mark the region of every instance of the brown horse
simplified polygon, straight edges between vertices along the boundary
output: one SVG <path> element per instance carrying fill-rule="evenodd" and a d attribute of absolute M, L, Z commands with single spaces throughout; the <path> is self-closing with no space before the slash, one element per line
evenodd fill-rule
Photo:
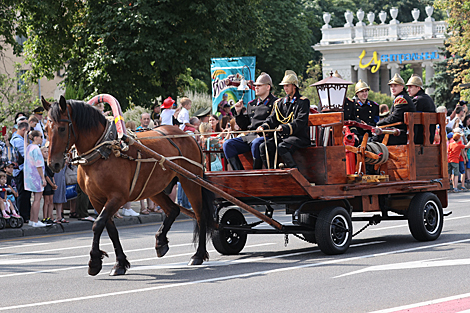
<path fill-rule="evenodd" d="M 194 241 L 198 241 L 197 250 L 190 260 L 189 265 L 199 265 L 209 258 L 206 248 L 206 234 L 211 232 L 214 226 L 213 211 L 213 194 L 180 174 L 168 169 L 164 170 L 157 162 L 141 162 L 139 172 L 136 160 L 139 153 L 142 159 L 148 159 L 153 157 L 130 144 L 128 151 L 122 152 L 128 158 L 117 157 L 112 153 L 107 156 L 105 152 L 106 159 L 99 154 L 97 158 L 91 158 L 87 164 L 78 166 L 78 182 L 81 188 L 89 197 L 91 203 L 99 214 L 93 226 L 94 234 L 88 270 L 89 275 L 97 275 L 102 267 L 102 258 L 108 255 L 99 249 L 100 237 L 105 227 L 112 242 L 116 253 L 116 263 L 109 275 L 123 275 L 130 266 L 123 251 L 113 219 L 114 214 L 127 202 L 150 198 L 162 208 L 166 215 L 162 225 L 156 234 L 156 250 L 159 257 L 165 255 L 168 250 L 168 240 L 166 235 L 175 219 L 180 214 L 180 208 L 168 196 L 164 191 L 173 187 L 177 176 L 192 206 L 197 223 L 195 228 Z M 47 128 L 50 143 L 48 164 L 55 173 L 64 168 L 66 154 L 74 144 L 79 155 L 86 155 L 100 140 L 107 128 L 108 121 L 99 111 L 82 101 L 61 99 L 52 105 L 43 99 L 43 106 L 48 112 L 49 120 Z M 161 126 L 157 130 L 136 134 L 142 144 L 165 157 L 183 156 L 173 161 L 177 164 L 196 175 L 203 177 L 203 170 L 199 165 L 203 162 L 202 152 L 193 137 L 181 137 L 173 139 L 155 139 L 155 136 L 186 134 L 175 126 Z"/>

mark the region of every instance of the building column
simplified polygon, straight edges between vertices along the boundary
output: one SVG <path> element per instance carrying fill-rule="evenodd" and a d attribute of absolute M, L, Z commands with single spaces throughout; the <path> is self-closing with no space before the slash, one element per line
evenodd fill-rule
<path fill-rule="evenodd" d="M 384 66 L 380 68 L 380 74 L 381 86 L 380 90 L 381 92 L 390 96 L 390 90 L 388 84 L 388 83 L 390 79 L 390 73 L 388 68 Z"/>
<path fill-rule="evenodd" d="M 400 74 L 400 65 L 397 63 L 389 63 L 387 66 L 387 68 L 391 70 L 391 76 L 389 77 L 393 78 L 397 73 Z"/>
<path fill-rule="evenodd" d="M 429 84 L 434 76 L 435 70 L 434 72 L 433 62 L 423 62 L 422 65 L 423 68 L 424 66 L 426 71 L 425 76 L 425 84 Z M 430 95 L 434 93 L 434 88 L 427 87 L 425 91 L 426 94 Z"/>
<path fill-rule="evenodd" d="M 423 78 L 422 75 L 422 68 L 421 64 L 414 64 L 410 67 L 413 69 L 413 73 L 419 76 L 419 77 Z"/>
<path fill-rule="evenodd" d="M 368 80 L 367 82 L 371 90 L 375 92 L 379 92 L 380 91 L 379 82 L 380 78 L 379 77 L 379 71 L 378 71 L 374 73 L 373 74 L 372 71 L 368 72 Z"/>
<path fill-rule="evenodd" d="M 358 78 L 357 76 L 358 81 L 361 80 L 368 83 L 368 78 L 367 69 L 364 69 L 358 68 Z"/>

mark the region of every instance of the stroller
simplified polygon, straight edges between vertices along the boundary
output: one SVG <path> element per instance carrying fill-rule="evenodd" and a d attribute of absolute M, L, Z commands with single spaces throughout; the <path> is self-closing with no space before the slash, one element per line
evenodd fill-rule
<path fill-rule="evenodd" d="M 6 211 L 9 211 L 10 213 L 8 218 L 5 218 L 3 214 L 0 214 L 0 230 L 3 229 L 8 225 L 12 228 L 20 228 L 24 225 L 24 221 L 22 217 L 18 215 L 18 211 L 15 205 L 15 200 L 11 201 L 10 195 L 12 195 L 12 191 L 8 188 L 1 188 L 0 191 L 6 192 L 7 194 L 7 199 L 1 199 L 0 201 L 2 201 L 5 206 Z"/>

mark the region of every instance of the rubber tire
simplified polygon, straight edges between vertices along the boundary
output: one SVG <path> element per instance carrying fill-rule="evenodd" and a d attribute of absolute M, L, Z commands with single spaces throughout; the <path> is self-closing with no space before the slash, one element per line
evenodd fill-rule
<path fill-rule="evenodd" d="M 214 233 L 212 237 L 212 242 L 215 248 L 220 254 L 225 255 L 235 255 L 239 253 L 244 247 L 246 243 L 247 238 L 247 234 L 243 232 L 227 230 L 222 229 L 222 230 L 217 229 Z M 220 219 L 219 225 L 243 225 L 247 223 L 243 215 L 239 210 L 232 208 L 228 208 L 220 211 L 219 213 Z"/>
<path fill-rule="evenodd" d="M 348 249 L 352 239 L 352 224 L 351 217 L 347 211 L 347 210 L 341 207 L 335 207 L 331 208 L 326 208 L 320 211 L 316 223 L 315 235 L 319 247 L 322 252 L 329 255 L 343 254 Z M 339 223 L 343 228 L 334 227 Z M 347 229 L 349 231 L 344 231 L 343 227 Z"/>
<path fill-rule="evenodd" d="M 15 226 L 16 228 L 20 228 L 24 225 L 24 221 L 22 217 L 18 218 L 14 218 L 18 221 L 16 221 L 16 226 Z M 10 226 L 13 227 L 12 224 L 12 222 L 10 222 Z"/>
<path fill-rule="evenodd" d="M 5 228 L 6 226 L 6 220 L 2 218 L 0 218 L 0 230 Z"/>
<path fill-rule="evenodd" d="M 443 211 L 441 202 L 435 194 L 428 192 L 424 193 L 420 193 L 415 195 L 411 201 L 407 212 L 409 229 L 414 238 L 419 241 L 431 241 L 435 240 L 440 236 L 443 226 Z"/>

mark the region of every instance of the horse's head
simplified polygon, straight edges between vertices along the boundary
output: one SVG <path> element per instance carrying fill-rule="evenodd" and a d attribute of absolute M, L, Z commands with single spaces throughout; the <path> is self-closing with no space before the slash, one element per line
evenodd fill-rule
<path fill-rule="evenodd" d="M 50 168 L 57 173 L 65 166 L 65 158 L 69 150 L 75 142 L 76 138 L 73 124 L 71 118 L 71 109 L 63 96 L 61 96 L 59 102 L 49 103 L 42 97 L 42 102 L 43 106 L 48 112 L 48 121 L 46 125 L 46 129 L 48 134 L 49 144 L 49 152 L 48 163 Z"/>

